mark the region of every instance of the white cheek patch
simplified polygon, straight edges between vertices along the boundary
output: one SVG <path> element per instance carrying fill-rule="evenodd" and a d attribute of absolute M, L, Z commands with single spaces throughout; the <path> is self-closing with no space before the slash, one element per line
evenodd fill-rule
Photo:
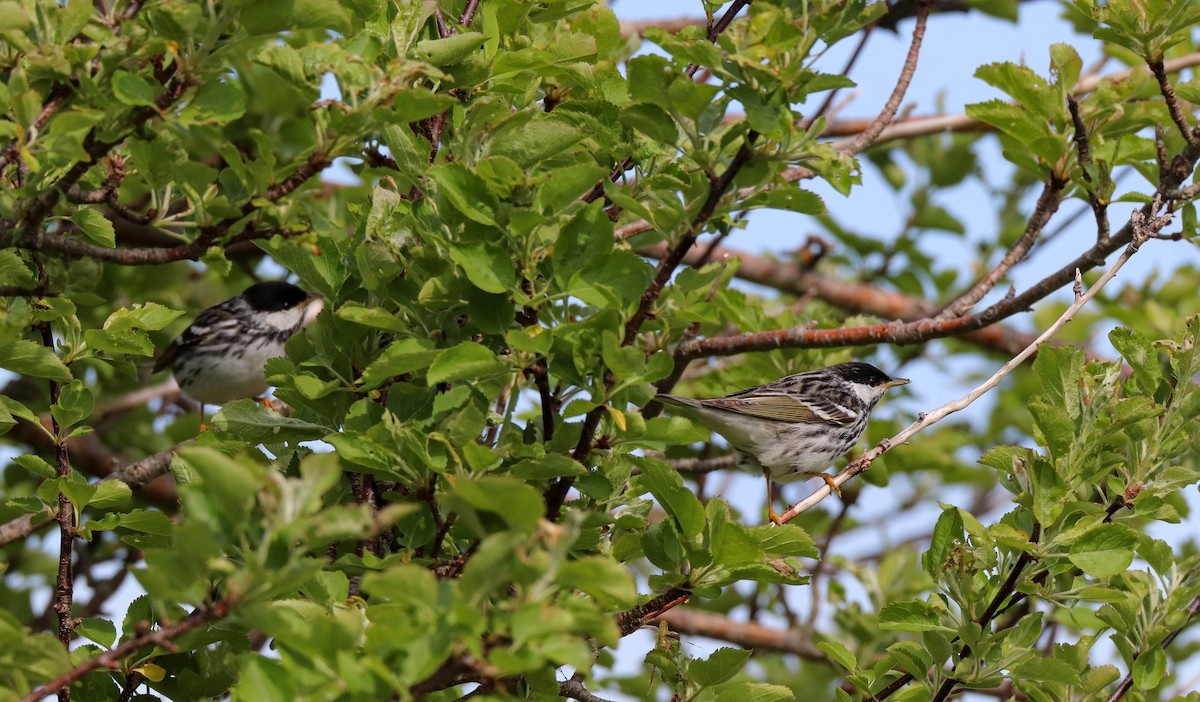
<path fill-rule="evenodd" d="M 880 388 L 857 383 L 849 383 L 850 387 L 863 403 L 869 406 L 873 404 L 882 394 Z"/>
<path fill-rule="evenodd" d="M 261 314 L 261 319 L 263 324 L 278 331 L 292 331 L 302 326 L 306 326 L 314 321 L 323 308 L 323 299 L 316 298 L 310 302 L 285 310 L 274 311 Z"/>

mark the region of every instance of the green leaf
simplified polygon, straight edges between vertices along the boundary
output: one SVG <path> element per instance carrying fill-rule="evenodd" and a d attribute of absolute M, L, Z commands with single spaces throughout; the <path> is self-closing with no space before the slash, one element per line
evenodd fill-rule
<path fill-rule="evenodd" d="M 353 304 L 349 304 L 340 308 L 335 312 L 335 316 L 353 323 L 369 327 L 397 333 L 406 333 L 410 330 L 397 313 L 387 311 L 381 308 L 371 308 Z M 406 339 L 401 342 L 418 341 L 414 339 Z M 393 344 L 387 348 L 392 348 Z"/>
<path fill-rule="evenodd" d="M 842 643 L 834 640 L 818 642 L 817 647 L 824 652 L 835 662 L 844 668 L 847 672 L 853 672 L 857 670 L 858 666 L 857 660 L 854 654 Z"/>
<path fill-rule="evenodd" d="M 562 454 L 549 454 L 538 458 L 522 460 L 513 465 L 508 472 L 514 477 L 524 480 L 541 480 L 560 477 L 573 477 L 588 474 L 587 469 L 578 462 Z"/>
<path fill-rule="evenodd" d="M 497 357 L 495 353 L 483 345 L 469 341 L 446 350 L 439 355 L 430 366 L 427 376 L 427 383 L 431 386 L 440 383 L 474 379 L 497 375 L 508 370 L 508 365 Z"/>
<path fill-rule="evenodd" d="M 94 405 L 94 397 L 82 380 L 76 379 L 61 387 L 59 400 L 51 409 L 51 413 L 63 428 L 70 427 L 85 419 L 91 415 Z"/>
<path fill-rule="evenodd" d="M 450 162 L 428 169 L 427 174 L 437 186 L 438 194 L 444 196 L 451 206 L 469 219 L 484 225 L 495 225 L 498 206 L 492 193 L 488 190 L 486 182 L 459 162 Z"/>
<path fill-rule="evenodd" d="M 929 603 L 919 600 L 889 603 L 882 608 L 879 616 L 881 629 L 891 631 L 923 632 L 927 631 L 948 630 L 941 623 L 937 612 Z"/>
<path fill-rule="evenodd" d="M 963 520 L 957 508 L 950 507 L 943 510 L 935 526 L 929 550 L 922 555 L 922 564 L 926 572 L 933 580 L 937 581 L 939 573 L 943 568 L 949 555 L 955 544 L 961 542 L 963 537 Z"/>
<path fill-rule="evenodd" d="M 8 341 L 0 341 L 0 367 L 15 373 L 48 379 L 64 383 L 72 381 L 71 372 L 49 348 L 28 340 L 19 339 Z"/>
<path fill-rule="evenodd" d="M 1014 667 L 1014 671 L 1022 678 L 1032 681 L 1055 683 L 1066 685 L 1079 685 L 1079 676 L 1075 669 L 1066 661 L 1049 658 L 1036 657 L 1025 661 Z"/>
<path fill-rule="evenodd" d="M 213 417 L 213 424 L 223 431 L 227 431 L 236 436 L 251 443 L 288 441 L 292 442 L 319 439 L 334 431 L 334 427 L 326 426 L 291 417 L 286 417 L 251 400 L 236 400 L 222 406 L 222 410 Z"/>
<path fill-rule="evenodd" d="M 113 76 L 112 83 L 112 93 L 122 103 L 132 106 L 153 106 L 161 88 L 149 80 L 137 74 L 122 70 L 117 70 Z"/>
<path fill-rule="evenodd" d="M 769 190 L 758 192 L 739 203 L 738 207 L 742 209 L 769 208 L 814 215 L 821 215 L 826 213 L 826 208 L 822 199 L 816 194 L 794 186 L 773 188 Z"/>
<path fill-rule="evenodd" d="M 818 558 L 819 554 L 816 544 L 809 534 L 802 528 L 792 522 L 780 527 L 776 527 L 772 525 L 762 525 L 749 527 L 748 531 L 752 538 L 756 539 L 762 551 L 766 554 L 774 556 Z"/>
<path fill-rule="evenodd" d="M 1133 386 L 1148 394 L 1153 394 L 1157 389 L 1162 376 L 1162 367 L 1158 356 L 1149 339 L 1143 333 L 1127 328 L 1115 328 L 1109 334 L 1109 339 L 1113 346 L 1125 359 L 1133 370 Z"/>
<path fill-rule="evenodd" d="M 509 528 L 518 532 L 528 534 L 533 532 L 542 516 L 544 509 L 541 493 L 523 482 L 507 476 L 483 476 L 474 480 L 458 479 L 450 500 L 461 503 L 459 523 L 473 526 L 477 536 L 481 537 L 497 529 L 486 526 L 479 513 L 497 516 Z"/>
<path fill-rule="evenodd" d="M 90 483 L 77 472 L 72 472 L 69 476 L 57 479 L 57 488 L 72 504 L 78 510 L 82 509 L 88 505 L 93 497 L 98 491 L 98 486 Z"/>
<path fill-rule="evenodd" d="M 106 648 L 111 647 L 116 641 L 117 635 L 116 628 L 113 622 L 109 620 L 95 617 L 88 617 L 81 620 L 75 627 L 75 631 L 86 638 Z"/>
<path fill-rule="evenodd" d="M 628 569 L 611 558 L 597 555 L 584 557 L 564 563 L 560 569 L 557 580 L 563 587 L 580 590 L 592 597 L 603 606 L 610 609 L 629 607 L 636 603 L 637 593 L 633 577 Z"/>
<path fill-rule="evenodd" d="M 450 250 L 450 258 L 463 269 L 472 284 L 488 293 L 505 293 L 511 291 L 515 285 L 516 276 L 511 255 L 499 245 L 483 242 L 456 244 Z"/>
<path fill-rule="evenodd" d="M 646 103 L 633 104 L 620 112 L 620 120 L 621 124 L 644 134 L 655 141 L 670 146 L 675 146 L 678 140 L 678 129 L 676 123 L 666 111 L 654 105 Z"/>
<path fill-rule="evenodd" d="M 900 662 L 902 668 L 916 677 L 923 677 L 933 665 L 933 658 L 923 646 L 913 641 L 900 641 L 890 645 L 887 649 L 888 653 Z"/>
<path fill-rule="evenodd" d="M 134 509 L 129 512 L 120 514 L 118 518 L 118 526 L 129 530 L 163 536 L 174 535 L 176 526 L 166 514 L 156 510 Z"/>
<path fill-rule="evenodd" d="M 1156 688 L 1160 683 L 1166 671 L 1166 654 L 1159 646 L 1152 646 L 1147 650 L 1143 651 L 1134 661 L 1132 668 L 1133 684 L 1140 690 L 1150 690 Z"/>
<path fill-rule="evenodd" d="M 148 302 L 143 304 L 136 304 L 131 308 L 123 308 L 115 311 L 108 317 L 103 326 L 105 330 L 115 331 L 131 329 L 138 329 L 156 331 L 163 329 L 184 313 L 181 311 L 172 309 L 154 302 Z"/>
<path fill-rule="evenodd" d="M 391 344 L 364 370 L 360 379 L 362 390 L 370 390 L 378 387 L 391 378 L 426 368 L 443 351 L 434 347 L 433 342 L 423 339 L 410 339 L 398 340 Z"/>
<path fill-rule="evenodd" d="M 745 665 L 753 654 L 753 650 L 744 650 L 727 647 L 717 648 L 707 659 L 696 659 L 689 662 L 688 673 L 695 682 L 705 687 L 715 686 L 726 682 L 733 678 Z"/>
<path fill-rule="evenodd" d="M 412 49 L 412 56 L 418 60 L 440 67 L 459 63 L 482 47 L 487 40 L 487 36 L 479 32 L 465 32 L 444 38 L 418 41 Z"/>
<path fill-rule="evenodd" d="M 95 509 L 106 509 L 127 503 L 132 498 L 132 492 L 129 486 L 120 480 L 114 479 L 107 479 L 98 483 L 96 493 L 89 502 L 89 506 Z"/>
<path fill-rule="evenodd" d="M 1101 525 L 1085 534 L 1072 544 L 1068 557 L 1071 562 L 1088 574 L 1098 578 L 1103 578 L 1123 572 L 1128 568 L 1133 559 L 1137 538 L 1129 528 L 1123 525 L 1109 523 Z"/>
<path fill-rule="evenodd" d="M 794 693 L 786 687 L 780 685 L 739 681 L 723 687 L 716 696 L 715 702 L 782 702 L 795 699 Z"/>
<path fill-rule="evenodd" d="M 14 418 L 24 419 L 48 437 L 54 439 L 53 435 L 41 422 L 36 414 L 17 401 L 4 395 L 0 395 L 0 419 L 8 416 L 8 421 L 0 421 L 0 434 L 4 433 L 10 427 L 15 424 Z"/>
<path fill-rule="evenodd" d="M 14 249 L 0 249 L 0 283 L 15 285 L 21 287 L 32 287 L 35 281 L 33 274 L 22 258 Z"/>
<path fill-rule="evenodd" d="M 1084 355 L 1082 350 L 1071 346 L 1055 346 L 1043 344 L 1038 347 L 1038 352 L 1033 365 L 1035 371 L 1042 381 L 1041 389 L 1044 396 L 1050 405 L 1065 411 L 1067 415 L 1073 418 L 1078 417 L 1081 409 L 1080 400 L 1080 383 L 1083 375 Z"/>
<path fill-rule="evenodd" d="M 43 478 L 52 479 L 57 477 L 57 470 L 42 458 L 33 454 L 22 454 L 11 459 L 14 464 L 18 465 Z"/>
<path fill-rule="evenodd" d="M 641 471 L 638 481 L 643 491 L 649 491 L 678 525 L 682 534 L 688 538 L 696 538 L 703 532 L 706 522 L 704 507 L 692 491 L 685 487 L 679 474 L 662 460 L 646 457 L 634 457 L 629 457 Z"/>

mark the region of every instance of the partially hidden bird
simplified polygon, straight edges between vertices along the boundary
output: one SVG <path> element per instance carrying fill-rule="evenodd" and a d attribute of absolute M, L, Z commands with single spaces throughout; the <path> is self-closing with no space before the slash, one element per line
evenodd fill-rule
<path fill-rule="evenodd" d="M 809 477 L 819 477 L 840 494 L 837 484 L 825 470 L 856 445 L 866 428 L 868 416 L 888 389 L 909 383 L 908 379 L 890 377 L 874 366 L 863 362 L 846 362 L 824 368 L 792 375 L 719 398 L 697 399 L 659 393 L 654 399 L 678 413 L 702 424 L 724 437 L 732 448 L 741 453 L 743 465 L 760 470 L 766 479 L 768 515 L 773 523 L 782 523 L 773 506 L 772 483 L 797 481 Z"/>
<path fill-rule="evenodd" d="M 182 391 L 199 403 L 220 405 L 238 399 L 259 397 L 268 389 L 263 367 L 270 358 L 285 356 L 284 344 L 296 332 L 314 321 L 323 307 L 323 299 L 287 282 L 269 281 L 254 284 L 238 295 L 206 309 L 164 350 L 155 363 L 154 372 L 170 369 Z"/>

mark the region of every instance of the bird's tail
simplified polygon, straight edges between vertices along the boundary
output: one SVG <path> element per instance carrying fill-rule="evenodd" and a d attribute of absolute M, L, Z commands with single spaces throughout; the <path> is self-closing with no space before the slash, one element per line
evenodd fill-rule
<path fill-rule="evenodd" d="M 672 407 L 686 410 L 691 409 L 697 409 L 701 407 L 701 403 L 694 399 L 668 394 L 658 394 L 650 401 L 660 403 L 668 407 Z"/>

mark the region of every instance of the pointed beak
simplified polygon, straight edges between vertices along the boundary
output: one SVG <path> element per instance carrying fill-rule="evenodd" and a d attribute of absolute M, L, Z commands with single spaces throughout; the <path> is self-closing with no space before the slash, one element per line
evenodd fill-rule
<path fill-rule="evenodd" d="M 910 383 L 910 379 L 898 378 L 893 378 L 883 384 L 884 389 L 889 389 L 895 387 L 905 385 Z"/>

